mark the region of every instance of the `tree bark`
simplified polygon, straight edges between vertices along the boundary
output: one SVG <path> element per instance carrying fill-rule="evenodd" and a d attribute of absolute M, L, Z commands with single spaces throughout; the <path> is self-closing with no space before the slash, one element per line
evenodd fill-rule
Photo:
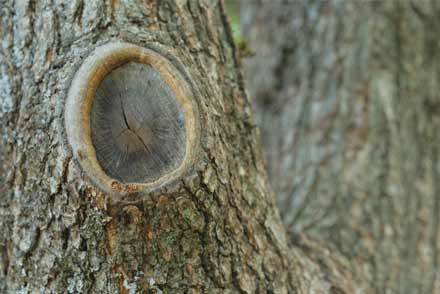
<path fill-rule="evenodd" d="M 258 146 L 258 136 L 244 88 L 239 62 L 221 1 L 82 1 L 4 1 L 0 2 L 0 34 L 2 42 L 0 49 L 0 116 L 2 124 L 0 150 L 0 292 L 99 293 L 187 292 L 228 293 L 308 293 L 312 291 L 353 293 L 353 278 L 342 257 L 331 257 L 325 246 L 315 247 L 316 242 L 303 238 L 303 247 L 289 249 L 273 196 L 269 189 Z M 146 195 L 133 195 L 134 201 L 121 203 L 95 186 L 81 168 L 67 141 L 64 123 L 64 109 L 67 93 L 75 73 L 87 56 L 97 47 L 111 41 L 124 41 L 141 46 L 158 48 L 183 64 L 196 87 L 202 133 L 198 143 L 201 150 L 192 172 L 177 180 Z"/>
<path fill-rule="evenodd" d="M 440 281 L 438 273 L 440 235 L 439 218 L 439 114 L 439 41 L 434 37 L 440 28 L 439 16 L 440 8 L 436 1 L 319 1 L 287 1 L 281 2 L 243 1 L 242 17 L 247 45 L 256 55 L 245 62 L 245 71 L 257 116 L 257 124 L 261 125 L 264 155 L 271 183 L 277 195 L 283 221 L 293 237 L 299 232 L 322 238 L 334 245 L 352 261 L 366 269 L 369 282 L 374 293 L 440 293 Z"/>

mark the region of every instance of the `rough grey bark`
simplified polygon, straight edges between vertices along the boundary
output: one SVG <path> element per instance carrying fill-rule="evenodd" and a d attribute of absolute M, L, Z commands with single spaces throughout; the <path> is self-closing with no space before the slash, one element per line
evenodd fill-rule
<path fill-rule="evenodd" d="M 245 62 L 245 74 L 257 113 L 257 122 L 262 128 L 263 148 L 272 186 L 276 192 L 283 220 L 294 237 L 299 232 L 310 234 L 331 242 L 354 263 L 365 268 L 374 293 L 440 293 L 439 262 L 440 238 L 439 229 L 439 168 L 440 80 L 439 41 L 436 36 L 440 30 L 440 5 L 437 1 L 243 1 L 242 17 L 247 45 L 256 55 Z"/>
<path fill-rule="evenodd" d="M 0 292 L 18 293 L 137 293 L 148 292 L 267 293 L 354 292 L 355 279 L 343 257 L 330 255 L 330 250 L 305 237 L 301 239 L 301 246 L 289 250 L 273 196 L 269 190 L 257 142 L 258 136 L 244 89 L 239 63 L 221 1 L 99 1 L 62 1 L 9 1 L 1 0 L 0 5 L 0 116 L 1 120 L 0 163 Z M 63 115 L 67 91 L 76 70 L 93 49 L 110 41 L 118 40 L 161 49 L 183 63 L 198 89 L 200 119 L 203 129 L 200 142 L 201 151 L 193 173 L 147 196 L 134 195 L 136 202 L 120 204 L 95 187 L 79 167 L 66 140 Z"/>

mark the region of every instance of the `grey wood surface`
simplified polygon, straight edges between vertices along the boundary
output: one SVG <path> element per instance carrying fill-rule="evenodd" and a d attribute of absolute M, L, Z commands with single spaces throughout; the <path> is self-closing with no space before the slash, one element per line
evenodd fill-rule
<path fill-rule="evenodd" d="M 134 62 L 129 62 L 117 68 L 109 73 L 98 87 L 92 109 L 91 118 L 92 139 L 98 160 L 105 172 L 110 176 L 123 182 L 148 182 L 154 180 L 177 167 L 183 161 L 185 150 L 185 132 L 184 117 L 173 92 L 163 79 L 157 70 L 148 65 Z"/>

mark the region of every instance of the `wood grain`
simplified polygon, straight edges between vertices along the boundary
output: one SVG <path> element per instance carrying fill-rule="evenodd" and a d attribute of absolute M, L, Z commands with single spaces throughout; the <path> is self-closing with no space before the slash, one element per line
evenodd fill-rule
<path fill-rule="evenodd" d="M 142 183 L 155 180 L 179 166 L 184 157 L 186 137 L 184 115 L 178 104 L 174 93 L 164 80 L 158 71 L 148 65 L 135 62 L 128 62 L 110 72 L 102 81 L 96 91 L 91 114 L 91 123 L 92 139 L 98 161 L 103 169 L 108 175 L 125 183 L 134 182 Z"/>

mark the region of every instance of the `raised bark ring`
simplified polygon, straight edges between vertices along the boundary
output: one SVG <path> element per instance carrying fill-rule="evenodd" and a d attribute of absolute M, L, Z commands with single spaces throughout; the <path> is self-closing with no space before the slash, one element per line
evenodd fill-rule
<path fill-rule="evenodd" d="M 104 191 L 112 194 L 125 195 L 134 192 L 149 192 L 181 177 L 192 165 L 196 156 L 199 129 L 197 107 L 191 86 L 180 70 L 169 60 L 154 50 L 123 42 L 112 42 L 96 48 L 80 67 L 72 80 L 65 107 L 65 125 L 67 137 L 74 156 L 90 179 Z"/>

